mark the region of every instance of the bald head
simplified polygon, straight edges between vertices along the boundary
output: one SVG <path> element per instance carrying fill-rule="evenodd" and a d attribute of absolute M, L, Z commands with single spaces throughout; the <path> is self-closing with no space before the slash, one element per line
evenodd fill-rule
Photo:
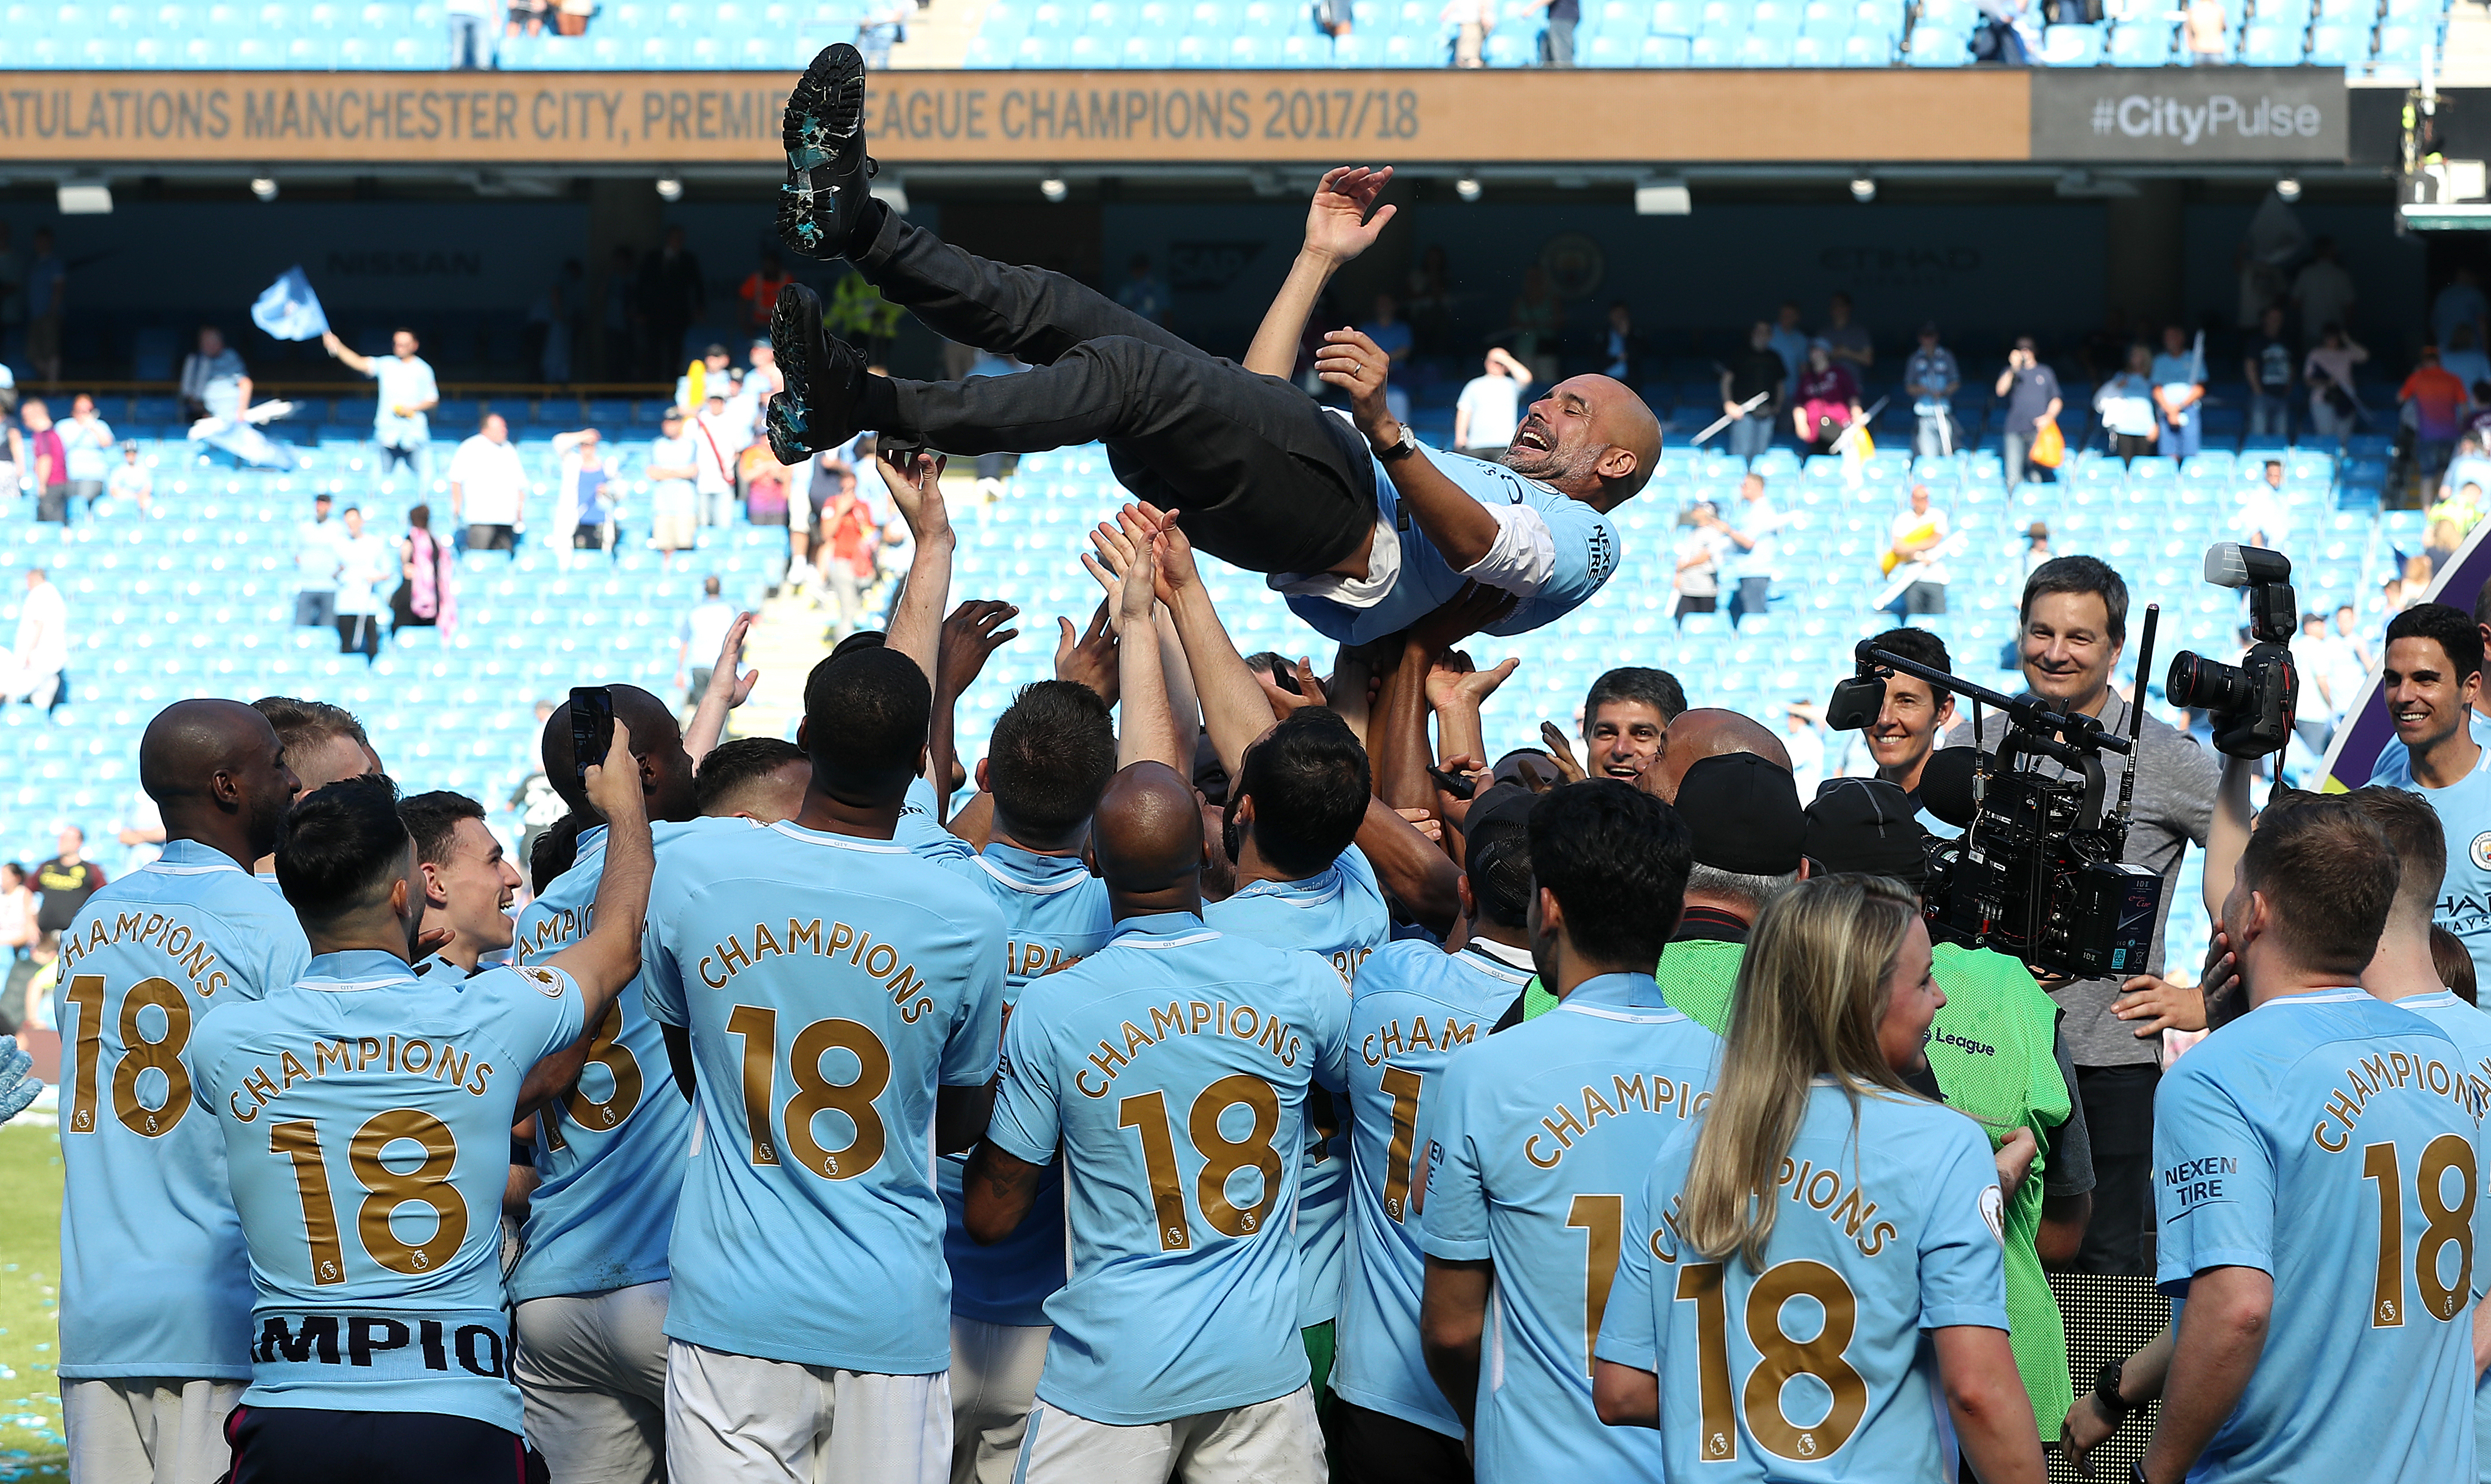
<path fill-rule="evenodd" d="M 260 711 L 229 700 L 198 699 L 173 703 L 148 724 L 139 746 L 140 785 L 163 813 L 168 839 L 198 839 L 249 862 L 273 851 L 299 782 L 285 762 L 278 734 Z"/>
<path fill-rule="evenodd" d="M 1126 767 L 1111 778 L 1098 804 L 1093 823 L 1094 850 L 1100 874 L 1113 892 L 1128 896 L 1195 889 L 1203 862 L 1203 818 L 1194 791 L 1183 776 L 1159 762 L 1141 762 Z"/>
<path fill-rule="evenodd" d="M 1688 710 L 1670 724 L 1664 754 L 1641 777 L 1646 788 L 1665 801 L 1675 801 L 1679 785 L 1688 768 L 1705 758 L 1738 752 L 1752 753 L 1787 771 L 1792 766 L 1785 744 L 1768 728 L 1752 718 L 1736 712 L 1709 708 Z"/>
<path fill-rule="evenodd" d="M 1562 381 L 1536 399 L 1500 462 L 1518 473 L 1541 480 L 1603 512 L 1632 497 L 1651 478 L 1661 451 L 1662 435 L 1656 417 L 1634 391 L 1607 375 L 1584 374 Z"/>
<path fill-rule="evenodd" d="M 684 821 L 696 817 L 692 767 L 672 711 L 659 698 L 640 687 L 620 684 L 608 687 L 617 719 L 630 731 L 633 755 L 640 763 L 649 817 L 654 821 Z M 549 784 L 572 810 L 586 810 L 587 799 L 576 780 L 570 704 L 568 699 L 554 710 L 543 730 L 540 756 Z"/>

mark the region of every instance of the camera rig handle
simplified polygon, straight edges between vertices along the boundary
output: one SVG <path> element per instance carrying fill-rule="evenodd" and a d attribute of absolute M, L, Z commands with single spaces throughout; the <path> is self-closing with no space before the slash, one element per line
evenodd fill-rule
<path fill-rule="evenodd" d="M 1875 640 L 1863 639 L 1855 647 L 1855 658 L 1864 679 L 1879 671 L 1902 674 L 1947 689 L 2005 713 L 2013 728 L 2029 735 L 2024 750 L 2049 756 L 2070 768 L 2082 768 L 2081 757 L 2109 751 L 2131 756 L 2137 744 L 2131 739 L 2104 730 L 2097 718 L 2080 713 L 2060 713 L 2036 701 L 2011 697 L 1876 647 Z"/>

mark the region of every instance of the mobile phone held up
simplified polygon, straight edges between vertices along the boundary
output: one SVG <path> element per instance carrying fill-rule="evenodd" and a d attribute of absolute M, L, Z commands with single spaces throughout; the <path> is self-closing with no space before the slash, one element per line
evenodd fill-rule
<path fill-rule="evenodd" d="M 614 730 L 614 712 L 610 689 L 602 686 L 583 686 L 571 689 L 569 701 L 576 784 L 584 790 L 588 767 L 602 763 L 611 747 Z"/>

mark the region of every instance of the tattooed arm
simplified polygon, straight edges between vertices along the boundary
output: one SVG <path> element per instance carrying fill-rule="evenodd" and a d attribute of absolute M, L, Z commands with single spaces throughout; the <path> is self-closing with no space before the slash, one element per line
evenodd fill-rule
<path fill-rule="evenodd" d="M 1033 1206 L 1044 1166 L 1027 1162 L 999 1149 L 991 1141 L 982 1141 L 972 1155 L 964 1175 L 964 1225 L 972 1239 L 982 1245 L 1000 1241 L 1011 1235 Z"/>

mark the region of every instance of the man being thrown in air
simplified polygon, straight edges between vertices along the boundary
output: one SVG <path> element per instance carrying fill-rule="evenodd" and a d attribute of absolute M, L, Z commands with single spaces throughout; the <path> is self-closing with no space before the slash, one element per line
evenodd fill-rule
<path fill-rule="evenodd" d="M 1605 513 L 1640 490 L 1651 476 L 1662 440 L 1653 412 L 1625 385 L 1597 374 L 1564 380 L 1534 403 L 1499 464 L 1422 448 L 1384 405 L 1387 357 L 1356 331 L 1330 331 L 1316 369 L 1355 397 L 1355 423 L 1327 412 L 1288 381 L 1303 322 L 1331 274 L 1372 243 L 1394 208 L 1366 214 L 1392 172 L 1347 166 L 1328 173 L 1313 199 L 1305 244 L 1242 365 L 1210 355 L 1060 274 L 981 260 L 910 224 L 867 193 L 863 59 L 844 43 L 824 49 L 791 96 L 784 118 L 789 168 L 777 218 L 782 241 L 807 258 L 847 260 L 887 298 L 946 337 L 1032 363 L 1030 374 L 927 384 L 869 374 L 862 353 L 823 332 L 819 298 L 799 283 L 782 290 L 771 333 L 787 389 L 769 403 L 773 451 L 789 464 L 870 427 L 892 442 L 926 444 L 955 454 L 1039 451 L 1102 440 L 1120 481 L 1148 504 L 1180 511 L 1195 547 L 1270 578 L 1300 616 L 1329 636 L 1354 643 L 1399 630 L 1452 597 L 1466 578 L 1514 593 L 1522 601 L 1488 631 L 1511 635 L 1549 624 L 1596 593 L 1617 567 L 1621 540 Z"/>

